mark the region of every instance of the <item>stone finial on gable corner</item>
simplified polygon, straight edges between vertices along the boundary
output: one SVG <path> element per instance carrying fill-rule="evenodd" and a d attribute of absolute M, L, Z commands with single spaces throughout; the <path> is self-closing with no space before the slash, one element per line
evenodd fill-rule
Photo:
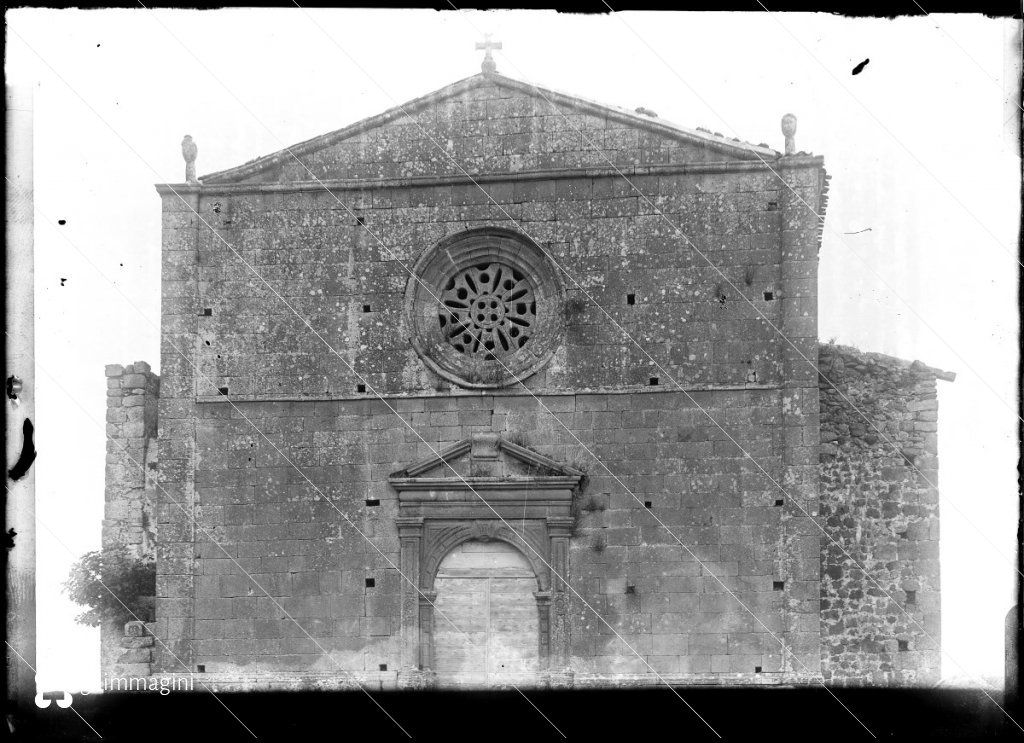
<path fill-rule="evenodd" d="M 781 124 L 781 128 L 785 138 L 785 144 L 784 155 L 790 155 L 796 154 L 795 135 L 797 128 L 797 117 L 791 113 L 787 113 L 782 117 Z"/>
<path fill-rule="evenodd" d="M 502 50 L 502 42 L 491 42 L 491 33 L 485 33 L 485 42 L 476 42 L 475 49 L 485 51 L 485 56 L 481 65 L 481 71 L 485 74 L 491 74 L 496 72 L 496 64 L 491 53 L 492 49 Z"/>
<path fill-rule="evenodd" d="M 186 166 L 186 170 L 185 179 L 187 183 L 198 183 L 195 166 L 198 150 L 190 135 L 185 135 L 181 144 L 182 153 Z"/>

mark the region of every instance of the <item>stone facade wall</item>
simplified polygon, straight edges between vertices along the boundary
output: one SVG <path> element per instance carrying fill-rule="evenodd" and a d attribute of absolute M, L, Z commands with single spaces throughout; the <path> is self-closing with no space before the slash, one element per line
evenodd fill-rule
<path fill-rule="evenodd" d="M 197 251 L 197 238 L 201 225 L 180 202 L 165 203 L 163 222 L 161 333 L 161 362 L 162 382 L 159 406 L 160 433 L 158 442 L 160 498 L 156 511 L 160 538 L 156 583 L 156 635 L 162 639 L 155 652 L 154 671 L 178 672 L 195 668 L 192 645 L 195 574 L 195 521 L 198 516 L 194 490 L 195 480 L 196 419 L 199 415 L 195 399 L 194 355 L 201 342 L 198 336 L 198 320 L 203 311 L 196 294 L 197 281 L 205 272 Z M 191 208 L 198 208 L 200 199 L 187 195 Z"/>
<path fill-rule="evenodd" d="M 582 293 L 586 292 L 678 380 L 690 384 L 782 381 L 784 356 L 774 333 L 739 293 L 777 326 L 791 313 L 787 335 L 816 344 L 814 305 L 819 223 L 770 170 L 748 153 L 746 162 L 707 143 L 686 142 L 615 118 L 552 105 L 520 90 L 486 84 L 413 114 L 432 123 L 454 144 L 445 155 L 409 121 L 398 120 L 308 153 L 301 158 L 332 191 L 317 184 L 296 162 L 261 171 L 259 186 L 205 179 L 202 189 L 183 187 L 190 204 L 164 188 L 164 288 L 176 318 L 186 297 L 202 341 L 181 339 L 195 354 L 203 376 L 197 394 L 214 398 L 226 386 L 234 398 L 343 397 L 356 393 L 359 381 L 330 348 L 341 352 L 370 387 L 384 393 L 433 392 L 438 384 L 410 348 L 402 311 L 405 288 L 414 259 L 446 237 L 477 227 L 500 226 L 523 232 L 542 246 L 576 281 L 562 277 L 579 311 L 571 316 L 563 351 L 549 369 L 530 380 L 532 388 L 568 391 L 646 384 L 657 373 L 648 359 Z M 824 187 L 820 157 L 779 158 L 774 167 L 809 204 L 822 202 Z M 475 174 L 459 143 L 475 139 L 486 149 L 486 194 L 457 169 L 447 155 Z M 497 131 L 508 127 L 540 132 L 521 149 L 527 159 L 510 161 Z M 557 146 L 543 133 L 557 124 L 586 127 L 587 138 L 562 136 Z M 679 154 L 647 159 L 642 153 L 662 150 Z M 611 168 L 628 167 L 629 182 Z M 271 279 L 272 291 L 251 269 Z M 297 314 L 323 337 L 318 339 Z"/>
<path fill-rule="evenodd" d="M 105 506 L 102 539 L 104 548 L 126 546 L 140 556 L 155 557 L 156 524 L 152 522 L 156 469 L 157 412 L 161 380 L 144 361 L 125 366 L 111 365 L 106 366 L 107 390 L 107 448 L 105 482 Z"/>
<path fill-rule="evenodd" d="M 257 183 L 175 187 L 189 205 L 164 188 L 162 375 L 157 633 L 186 664 L 236 677 L 288 672 L 339 674 L 339 668 L 386 680 L 400 664 L 399 577 L 377 550 L 398 564 L 397 500 L 387 476 L 476 432 L 526 438 L 534 449 L 561 462 L 579 461 L 577 444 L 558 421 L 577 434 L 622 483 L 592 463 L 571 545 L 569 582 L 657 670 L 683 679 L 790 679 L 819 673 L 819 535 L 798 503 L 817 503 L 818 384 L 799 354 L 815 353 L 818 220 L 761 165 L 627 128 L 611 117 L 587 120 L 616 153 L 614 162 L 639 167 L 630 180 L 729 278 L 727 283 L 620 175 L 580 169 L 597 163 L 579 135 L 555 137 L 555 117 L 544 117 L 524 93 L 485 87 L 419 114 L 447 131 L 460 147 L 501 145 L 500 129 L 513 137 L 511 158 L 475 164 L 491 168 L 484 187 L 501 207 L 449 168 L 413 127 L 391 126 L 309 158 L 332 192 L 315 183 L 294 184 L 302 173 L 263 172 Z M 558 420 L 517 386 L 474 395 L 430 371 L 411 347 L 403 309 L 410 265 L 441 239 L 479 226 L 512 228 L 537 241 L 579 284 L 569 280 L 561 346 L 548 366 L 525 381 Z M 657 678 L 578 600 L 570 607 L 571 667 L 580 679 Z M 820 158 L 781 158 L 775 166 L 808 203 L 823 204 L 824 182 Z M 763 627 L 712 579 L 653 517 L 658 516 L 764 623 Z M 659 370 L 590 300 L 584 289 L 665 371 Z M 379 391 L 429 447 L 368 390 Z M 158 649 L 158 668 L 165 672 L 182 669 Z M 326 497 L 374 542 L 357 535 Z M 784 346 L 769 322 L 784 331 L 795 347 Z"/>
<path fill-rule="evenodd" d="M 126 546 L 135 556 L 152 558 L 156 557 L 156 498 L 158 407 L 160 379 L 146 362 L 138 361 L 126 366 L 115 364 L 106 366 L 107 389 L 105 491 L 104 519 L 102 526 L 102 546 L 105 551 Z M 114 623 L 101 627 L 101 666 L 106 673 L 122 652 L 120 642 L 124 628 Z"/>
<path fill-rule="evenodd" d="M 952 376 L 920 364 L 833 345 L 822 345 L 820 355 L 821 381 L 821 514 L 829 539 L 822 537 L 822 668 L 825 679 L 834 684 L 931 684 L 940 680 L 940 629 L 939 504 L 938 482 L 936 377 L 951 380 Z"/>
<path fill-rule="evenodd" d="M 220 404 L 204 404 L 198 431 L 197 499 L 202 505 L 202 524 L 276 600 L 270 601 L 212 542 L 198 541 L 195 651 L 209 672 L 336 671 L 317 646 L 319 642 L 347 670 L 377 672 L 381 664 L 398 668 L 399 576 L 374 547 L 399 565 L 396 498 L 386 474 L 431 451 L 377 401 L 240 403 L 241 414 L 270 436 L 263 441 L 248 422 Z M 777 673 L 784 669 L 778 644 L 768 630 L 814 656 L 818 648 L 818 537 L 810 532 L 797 537 L 798 557 L 790 561 L 781 541 L 786 516 L 768 482 L 681 392 L 543 397 L 543 401 L 640 498 L 638 503 L 595 464 L 582 497 L 578 527 L 570 546 L 570 585 L 662 674 Z M 531 397 L 485 396 L 395 400 L 393 404 L 435 448 L 442 449 L 473 433 L 494 432 L 526 441 L 539 452 L 557 460 L 587 462 L 578 445 Z M 698 403 L 719 420 L 741 426 L 738 443 L 760 461 L 777 459 L 782 442 L 779 393 L 771 390 L 694 393 Z M 571 610 L 573 668 L 578 675 L 650 674 L 643 662 L 619 646 L 610 629 L 577 601 Z M 765 623 L 761 627 L 651 516 L 656 515 Z M 365 541 L 324 498 L 329 498 L 374 544 Z M 178 602 L 161 603 L 160 620 L 173 616 Z M 317 641 L 308 638 L 286 615 L 294 617 Z"/>
<path fill-rule="evenodd" d="M 784 371 L 774 332 L 738 294 L 618 177 L 511 181 L 486 186 L 515 225 L 475 187 L 440 185 L 323 192 L 203 195 L 194 197 L 204 220 L 217 229 L 215 235 L 173 195 L 165 197 L 165 289 L 175 318 L 186 303 L 197 335 L 180 340 L 197 357 L 199 397 L 216 398 L 223 387 L 236 399 L 319 398 L 355 396 L 361 383 L 384 394 L 434 393 L 443 382 L 425 367 L 409 344 L 403 309 L 408 272 L 418 255 L 443 238 L 473 228 L 501 225 L 526 234 L 540 244 L 579 284 L 566 280 L 568 294 L 580 309 L 567 318 L 565 343 L 551 365 L 528 381 L 532 389 L 565 391 L 644 386 L 663 374 L 583 293 L 599 304 L 678 381 L 688 384 L 744 384 L 751 376 L 764 383 L 781 383 Z M 768 173 L 684 174 L 636 177 L 632 179 L 685 234 L 699 236 L 700 249 L 772 323 L 782 324 L 783 303 L 805 300 L 814 289 L 813 279 L 782 277 L 779 248 L 778 185 Z M 784 301 L 781 281 L 802 281 Z M 360 212 L 361 226 L 334 198 Z M 268 279 L 273 291 L 257 278 L 252 269 Z M 803 277 L 811 268 L 799 265 Z"/>

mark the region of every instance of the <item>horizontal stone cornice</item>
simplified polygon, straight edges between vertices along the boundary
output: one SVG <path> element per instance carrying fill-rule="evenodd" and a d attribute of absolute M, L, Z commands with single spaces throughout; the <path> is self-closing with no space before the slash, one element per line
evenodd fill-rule
<path fill-rule="evenodd" d="M 532 504 L 539 504 L 543 499 L 556 500 L 567 500 L 571 498 L 570 490 L 579 484 L 580 477 L 564 476 L 543 476 L 531 478 L 513 478 L 505 479 L 470 477 L 460 478 L 390 478 L 389 483 L 400 492 L 418 492 L 429 491 L 431 495 L 412 495 L 402 498 L 408 501 L 415 500 L 437 502 L 433 494 L 438 492 L 471 494 L 467 497 L 457 498 L 458 502 L 474 502 L 478 499 L 474 492 L 485 491 L 492 493 L 494 502 L 512 499 L 519 501 L 526 499 Z M 526 498 L 523 492 L 530 492 L 530 497 Z M 537 491 L 551 491 L 542 493 Z"/>
<path fill-rule="evenodd" d="M 724 385 L 685 385 L 681 387 L 660 386 L 656 389 L 646 385 L 629 388 L 583 388 L 572 390 L 533 390 L 529 391 L 511 390 L 463 390 L 437 394 L 426 392 L 385 393 L 379 397 L 384 400 L 453 398 L 498 396 L 503 397 L 553 397 L 640 394 L 683 394 L 701 392 L 765 391 L 787 389 L 791 387 L 817 387 L 816 381 L 804 381 L 785 384 L 771 384 L 755 383 Z M 279 402 L 345 402 L 378 400 L 376 396 L 359 395 L 339 396 L 322 395 L 318 396 L 278 395 L 263 397 L 252 395 L 230 395 L 230 401 L 222 395 L 202 395 L 193 399 L 200 404 L 259 404 Z"/>
<path fill-rule="evenodd" d="M 585 178 L 648 176 L 758 172 L 769 172 L 773 169 L 822 168 L 824 161 L 822 156 L 790 156 L 773 160 L 702 162 L 617 168 L 612 167 L 570 168 L 513 172 L 494 172 L 465 175 L 415 176 L 404 178 L 377 178 L 298 181 L 285 183 L 213 184 L 155 184 L 156 191 L 163 196 L 194 194 L 207 195 L 220 195 L 266 193 L 290 193 L 320 191 L 357 191 L 411 187 L 426 187 L 450 185 L 466 185 L 504 182 Z"/>

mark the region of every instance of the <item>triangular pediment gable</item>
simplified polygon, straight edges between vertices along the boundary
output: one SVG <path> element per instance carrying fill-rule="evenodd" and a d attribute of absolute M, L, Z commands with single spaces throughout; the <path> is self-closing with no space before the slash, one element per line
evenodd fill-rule
<path fill-rule="evenodd" d="M 701 130 L 684 128 L 651 115 L 600 103 L 499 75 L 480 73 L 336 131 L 309 140 L 230 169 L 202 176 L 203 185 L 221 185 L 338 180 L 392 179 L 611 167 L 617 168 L 686 163 L 776 159 L 780 154 L 764 145 L 753 145 Z"/>
<path fill-rule="evenodd" d="M 439 453 L 391 474 L 389 480 L 396 485 L 409 486 L 419 482 L 436 486 L 445 480 L 458 487 L 464 487 L 463 479 L 476 481 L 482 478 L 495 480 L 510 481 L 542 480 L 547 481 L 559 480 L 566 484 L 578 484 L 585 476 L 584 472 L 493 434 L 478 434 L 443 450 Z"/>

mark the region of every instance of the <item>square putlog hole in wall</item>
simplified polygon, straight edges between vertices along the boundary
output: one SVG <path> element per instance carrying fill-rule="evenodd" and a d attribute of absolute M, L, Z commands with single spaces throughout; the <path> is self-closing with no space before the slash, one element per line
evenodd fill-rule
<path fill-rule="evenodd" d="M 658 377 L 650 377 L 649 380 L 648 385 L 651 386 L 657 386 L 661 383 Z"/>
<path fill-rule="evenodd" d="M 783 591 L 785 587 L 785 581 L 773 581 L 773 591 Z"/>
<path fill-rule="evenodd" d="M 774 293 L 771 291 L 767 291 L 763 293 L 763 296 L 765 301 L 770 301 L 774 300 Z"/>
<path fill-rule="evenodd" d="M 779 507 L 784 505 L 784 500 L 782 499 L 776 499 L 774 503 L 774 506 Z"/>
<path fill-rule="evenodd" d="M 382 671 L 387 671 L 388 667 L 386 663 L 384 664 L 379 664 L 379 670 Z"/>
<path fill-rule="evenodd" d="M 635 585 L 627 585 L 625 588 L 625 593 L 628 594 L 632 594 L 630 595 L 636 594 L 636 589 Z"/>
<path fill-rule="evenodd" d="M 357 392 L 360 393 L 364 393 L 366 392 L 366 388 L 365 384 L 358 384 L 357 387 Z"/>
<path fill-rule="evenodd" d="M 212 316 L 212 308 L 204 308 L 199 312 L 199 316 L 205 316 L 207 317 Z"/>
<path fill-rule="evenodd" d="M 380 505 L 379 499 L 365 499 L 365 505 L 369 507 L 375 507 Z"/>
<path fill-rule="evenodd" d="M 365 587 L 370 588 L 376 587 L 375 586 L 375 579 L 373 578 L 366 578 L 365 581 Z"/>
<path fill-rule="evenodd" d="M 909 651 L 909 641 L 905 640 L 898 640 L 898 649 L 900 652 Z"/>
<path fill-rule="evenodd" d="M 200 664 L 196 666 L 197 670 L 197 672 L 202 673 L 206 672 L 205 671 L 205 666 L 204 664 Z"/>
<path fill-rule="evenodd" d="M 635 293 L 628 293 L 626 296 L 627 305 L 635 305 L 636 301 L 636 297 Z"/>
<path fill-rule="evenodd" d="M 754 672 L 758 674 L 760 674 L 762 671 L 762 666 L 755 666 Z"/>
<path fill-rule="evenodd" d="M 229 388 L 227 387 L 219 387 L 218 390 L 219 394 L 222 395 L 227 396 L 229 393 Z"/>
<path fill-rule="evenodd" d="M 652 508 L 652 501 L 647 500 L 649 501 L 644 501 L 644 506 L 647 510 Z"/>
<path fill-rule="evenodd" d="M 362 310 L 364 313 L 368 313 L 372 311 L 372 308 L 370 304 L 363 304 L 362 306 Z"/>

